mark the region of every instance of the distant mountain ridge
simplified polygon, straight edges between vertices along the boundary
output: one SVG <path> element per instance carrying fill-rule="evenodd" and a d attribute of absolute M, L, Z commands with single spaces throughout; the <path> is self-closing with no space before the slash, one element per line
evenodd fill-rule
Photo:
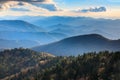
<path fill-rule="evenodd" d="M 55 33 L 43 32 L 23 32 L 9 31 L 1 31 L 0 33 L 0 37 L 1 39 L 10 40 L 27 40 L 36 41 L 40 43 L 37 45 L 47 44 L 51 42 L 57 41 L 66 37 L 67 37 L 67 35 L 59 33 Z"/>
<path fill-rule="evenodd" d="M 96 51 L 96 52 L 101 51 L 106 51 L 104 50 L 113 51 L 119 51 L 120 49 L 120 40 L 110 40 L 100 35 L 96 34 L 90 34 L 86 35 L 82 35 L 68 38 L 67 38 L 57 42 L 46 45 L 35 47 L 34 46 L 33 50 L 41 52 L 47 52 L 55 54 L 53 55 L 58 55 L 62 56 L 60 55 L 64 56 L 77 55 L 81 53 L 91 52 Z"/>
<path fill-rule="evenodd" d="M 68 33 L 71 32 L 71 26 L 72 28 L 73 26 L 72 30 L 74 34 L 71 35 L 76 36 L 77 33 L 77 35 L 90 34 L 94 34 L 92 33 L 103 35 L 108 38 L 113 39 L 118 39 L 120 38 L 119 34 L 120 36 L 120 26 L 119 28 L 120 23 L 120 19 L 114 19 L 116 20 L 110 19 L 98 18 L 84 17 L 80 16 L 82 17 L 78 17 L 62 16 L 53 16 L 49 17 L 43 16 L 21 16 L 19 17 L 14 17 L 10 18 L 11 19 L 14 21 L 15 20 L 19 20 L 27 22 L 43 29 L 49 31 L 49 29 L 51 29 L 56 26 L 56 29 L 53 30 L 53 32 L 56 32 L 56 30 L 61 30 L 62 32 L 63 30 L 62 35 L 64 31 L 64 33 Z M 64 26 L 67 27 L 67 26 L 70 27 L 70 29 L 66 30 L 68 31 L 65 30 Z M 9 18 L 8 17 L 7 16 L 5 20 L 9 20 Z M 57 27 L 62 26 L 59 28 Z M 62 25 L 59 25 L 60 24 Z M 75 27 L 76 26 L 78 27 Z"/>
<path fill-rule="evenodd" d="M 51 42 L 57 41 L 66 37 L 68 36 L 66 35 L 61 33 L 47 32 L 46 31 L 46 30 L 39 26 L 39 27 L 28 22 L 20 20 L 0 20 L 0 40 L 1 38 L 0 43 L 1 47 L 0 48 L 9 48 L 22 47 L 26 48 L 33 47 L 38 45 L 47 44 Z M 16 42 L 17 41 L 19 42 Z"/>
<path fill-rule="evenodd" d="M 28 40 L 10 40 L 0 39 L 0 48 L 1 50 L 4 49 L 16 48 L 23 47 L 23 46 L 29 48 L 33 46 L 39 45 L 40 44 L 36 41 Z"/>
<path fill-rule="evenodd" d="M 21 32 L 19 31 L 24 32 L 39 32 L 42 31 L 40 32 L 44 31 L 44 29 L 29 23 L 25 21 L 19 20 L 0 20 L 0 31 L 17 31 Z"/>
<path fill-rule="evenodd" d="M 108 38 L 113 39 L 118 39 L 120 38 L 119 34 L 120 36 L 120 26 L 119 28 L 120 23 L 120 19 L 112 20 L 114 19 L 108 19 L 98 18 L 82 17 L 78 17 L 62 16 L 54 16 L 50 17 L 44 17 L 36 18 L 38 17 L 33 17 L 33 19 L 34 20 L 30 21 L 26 19 L 24 20 L 27 21 L 33 24 L 38 26 L 42 26 L 45 29 L 50 29 L 50 30 L 54 27 L 55 29 L 55 25 L 57 29 L 54 31 L 61 29 L 59 30 L 63 31 L 65 30 L 64 26 L 66 27 L 68 26 L 69 28 L 68 28 L 67 32 L 69 33 L 69 29 L 70 27 L 70 31 L 71 31 L 71 27 L 74 27 L 72 28 L 73 30 L 74 35 L 75 37 L 77 32 L 78 35 L 89 34 L 94 34 L 92 33 L 103 35 Z M 61 23 L 61 28 L 58 29 L 58 28 L 60 25 Z M 96 30 L 100 31 L 101 32 L 96 32 Z M 64 33 L 66 33 L 65 31 Z M 21 19 L 22 21 L 22 18 Z M 76 26 L 78 27 L 75 27 Z M 101 33 L 102 32 L 104 33 Z"/>

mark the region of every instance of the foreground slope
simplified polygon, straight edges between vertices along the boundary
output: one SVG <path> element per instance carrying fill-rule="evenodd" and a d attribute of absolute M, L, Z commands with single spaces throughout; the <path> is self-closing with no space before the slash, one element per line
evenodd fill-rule
<path fill-rule="evenodd" d="M 2 78 L 7 78 L 7 76 L 16 75 L 17 75 L 21 72 L 25 72 L 37 67 L 39 65 L 41 65 L 41 61 L 43 63 L 47 63 L 48 60 L 48 63 L 50 59 L 54 57 L 55 56 L 45 53 L 38 53 L 34 51 L 27 49 L 19 48 L 20 49 L 15 48 L 17 49 L 7 50 L 5 50 L 1 52 L 0 51 L 0 80 L 1 80 L 1 79 L 6 80 Z"/>
<path fill-rule="evenodd" d="M 41 68 L 41 66 L 38 66 L 39 68 L 36 68 L 32 70 L 25 72 L 27 73 L 22 73 L 22 72 L 18 75 L 17 76 L 9 77 L 9 79 L 3 79 L 6 80 L 120 80 L 120 67 L 119 69 L 120 63 L 120 52 L 112 52 L 104 51 L 106 52 L 102 52 L 96 53 L 92 52 L 87 54 L 77 56 L 77 57 L 72 56 L 68 57 L 58 57 L 54 58 L 54 59 L 51 64 L 53 64 L 49 67 L 47 67 L 41 70 L 38 69 Z"/>
<path fill-rule="evenodd" d="M 33 50 L 41 52 L 46 52 L 53 53 L 55 55 L 62 55 L 66 56 L 71 55 L 77 55 L 81 53 L 87 52 L 98 51 L 96 52 L 101 51 L 106 51 L 104 50 L 113 51 L 119 51 L 120 49 L 120 40 L 110 40 L 106 38 L 103 37 L 103 36 L 96 34 L 90 34 L 88 35 L 84 35 L 78 36 L 67 38 L 57 42 L 46 45 L 35 47 L 34 46 Z"/>

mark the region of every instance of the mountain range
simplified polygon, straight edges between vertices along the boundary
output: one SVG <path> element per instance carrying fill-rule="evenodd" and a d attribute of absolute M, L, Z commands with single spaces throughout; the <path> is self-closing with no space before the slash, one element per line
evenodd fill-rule
<path fill-rule="evenodd" d="M 20 17 L 12 17 L 12 20 L 7 19 L 3 20 L 0 20 L 0 38 L 2 41 L 5 40 L 5 43 L 2 43 L 0 45 L 2 45 L 8 43 L 11 41 L 14 43 L 15 43 L 15 47 L 16 45 L 16 41 L 20 42 L 23 41 L 25 42 L 23 43 L 27 45 L 22 45 L 22 46 L 17 43 L 17 47 L 22 47 L 26 48 L 33 47 L 41 45 L 44 45 L 56 42 L 56 41 L 60 41 L 60 40 L 75 36 L 83 35 L 88 34 L 99 34 L 104 36 L 109 39 L 118 39 L 120 38 L 119 33 L 120 33 L 120 29 L 119 24 L 120 26 L 120 20 L 118 19 L 114 20 L 110 19 L 98 19 L 86 17 L 74 17 L 56 16 L 47 17 L 39 16 L 24 16 Z M 14 44 L 13 45 L 9 46 L 9 48 L 13 48 Z M 32 41 L 32 44 L 27 44 L 30 42 L 28 41 Z M 8 46 L 4 46 L 4 48 L 8 48 Z M 6 42 L 7 40 L 8 42 Z M 26 42 L 27 40 L 28 42 Z M 23 44 L 22 42 L 21 44 Z"/>
<path fill-rule="evenodd" d="M 60 33 L 50 32 L 46 32 L 43 28 L 39 26 L 39 27 L 35 25 L 29 23 L 25 21 L 19 20 L 1 20 L 0 23 L 0 45 L 3 45 L 0 48 L 11 48 L 22 47 L 26 48 L 26 47 L 28 48 L 44 44 L 50 43 L 56 41 L 57 41 L 66 37 L 67 37 L 67 35 Z"/>
<path fill-rule="evenodd" d="M 76 55 L 84 53 L 96 51 L 96 52 L 108 50 L 109 51 L 119 51 L 120 49 L 120 40 L 111 40 L 104 37 L 100 35 L 96 34 L 90 34 L 86 35 L 82 35 L 68 38 L 67 38 L 60 41 L 45 45 L 32 48 L 34 50 L 40 52 L 44 52 L 53 53 L 54 55 L 61 56 L 65 56 Z"/>
<path fill-rule="evenodd" d="M 57 16 L 45 17 L 41 16 L 37 17 L 38 16 L 33 17 L 27 16 L 23 16 L 25 17 L 14 18 L 17 19 L 23 20 L 35 25 L 40 26 L 46 30 L 51 30 L 52 27 L 52 30 L 54 26 L 54 29 L 56 25 L 56 30 L 62 29 L 62 31 L 64 30 L 64 26 L 71 30 L 71 26 L 72 28 L 72 33 L 75 33 L 74 36 L 79 35 L 86 34 L 90 34 L 94 33 L 104 35 L 106 37 L 112 39 L 118 39 L 120 38 L 119 34 L 120 36 L 120 26 L 119 28 L 120 23 L 120 19 L 109 19 L 99 18 L 83 17 L 77 17 L 61 16 Z M 96 30 L 99 30 L 100 32 L 100 33 L 98 32 L 96 33 Z M 58 27 L 61 25 L 61 28 Z M 102 31 L 104 33 L 101 33 Z M 65 33 L 67 33 L 66 31 Z M 68 32 L 69 34 L 69 31 Z"/>

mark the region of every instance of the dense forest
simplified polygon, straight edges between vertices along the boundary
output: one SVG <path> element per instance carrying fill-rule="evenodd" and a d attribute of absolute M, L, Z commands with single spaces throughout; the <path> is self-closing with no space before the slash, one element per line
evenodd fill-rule
<path fill-rule="evenodd" d="M 36 67 L 41 64 L 41 65 L 46 63 L 50 61 L 52 58 L 53 57 L 54 57 L 53 55 L 45 53 L 38 53 L 29 49 L 25 49 L 21 48 L 18 49 L 16 48 L 11 50 L 7 49 L 9 50 L 5 50 L 1 52 L 0 53 L 0 79 L 4 78 L 8 79 L 7 78 L 6 76 L 10 76 L 13 75 L 11 76 L 17 75 L 21 72 L 26 72 Z"/>
<path fill-rule="evenodd" d="M 47 53 L 38 53 L 34 51 L 27 49 L 23 49 L 21 48 L 19 49 L 6 50 L 1 52 L 0 53 L 0 79 L 3 80 L 120 80 L 120 52 L 113 52 L 103 51 L 98 53 L 94 52 L 87 53 L 82 55 L 65 57 L 66 56 L 60 56 L 56 57 Z"/>

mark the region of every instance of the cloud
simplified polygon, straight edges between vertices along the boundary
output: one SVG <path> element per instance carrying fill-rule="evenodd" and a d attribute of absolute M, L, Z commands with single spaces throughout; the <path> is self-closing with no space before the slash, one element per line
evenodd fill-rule
<path fill-rule="evenodd" d="M 10 1 L 7 2 L 2 5 L 1 4 L 0 11 L 1 12 L 2 12 L 6 11 L 4 12 L 9 11 L 9 15 L 11 11 L 13 14 L 15 12 L 16 14 L 16 12 L 24 14 L 22 13 L 24 12 L 30 12 L 27 14 L 32 13 L 39 13 L 39 14 L 43 13 L 41 14 L 49 12 L 48 10 L 40 7 L 37 7 L 31 4 L 24 2 L 19 2 L 11 1 L 9 2 Z M 8 13 L 7 12 L 7 14 L 8 14 Z"/>
<path fill-rule="evenodd" d="M 44 8 L 50 11 L 58 11 L 59 10 L 55 4 L 47 4 L 44 3 L 40 4 L 32 4 L 38 7 Z"/>
<path fill-rule="evenodd" d="M 9 1 L 19 1 L 32 3 L 33 2 L 52 2 L 52 0 L 0 0 L 0 3 L 3 3 Z"/>
<path fill-rule="evenodd" d="M 49 11 L 58 11 L 59 10 L 53 1 L 54 0 L 0 0 L 0 10 L 4 10 L 17 6 L 24 6 L 25 4 L 23 3 L 28 3 L 39 8 L 41 8 L 45 9 Z"/>
<path fill-rule="evenodd" d="M 104 7 L 97 7 L 93 8 L 85 9 L 74 11 L 76 12 L 80 12 L 84 13 L 91 12 L 106 12 L 107 9 Z"/>

